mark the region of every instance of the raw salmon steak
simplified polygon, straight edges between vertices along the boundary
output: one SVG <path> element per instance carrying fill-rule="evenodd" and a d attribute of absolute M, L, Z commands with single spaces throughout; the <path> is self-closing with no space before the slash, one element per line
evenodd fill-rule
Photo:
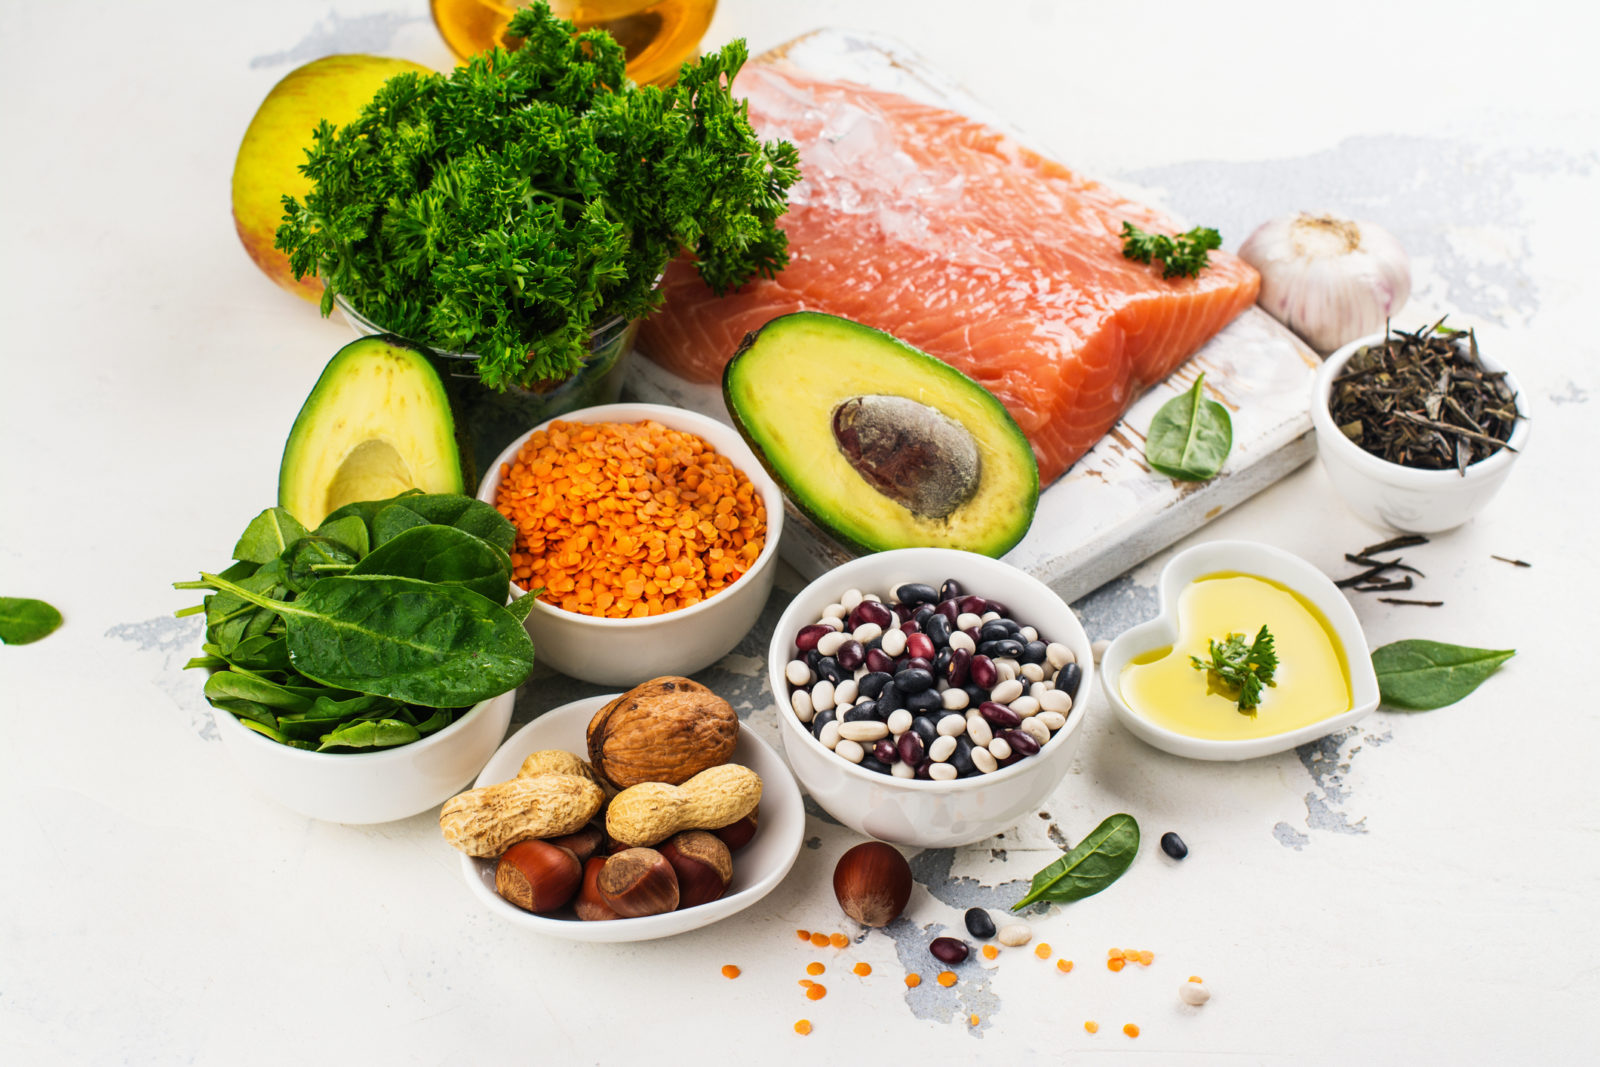
<path fill-rule="evenodd" d="M 963 371 L 998 396 L 1027 435 L 1038 459 L 1042 484 L 1055 480 L 1102 437 L 1143 390 L 1163 378 L 1256 300 L 1260 280 L 1254 269 L 1233 255 L 1215 251 L 1199 277 L 1162 279 L 1160 268 L 1124 259 L 1119 231 L 1125 219 L 1147 231 L 1176 232 L 1172 220 L 1024 147 L 1016 139 L 970 118 L 892 94 L 753 64 L 740 73 L 735 89 L 748 100 L 752 122 L 762 138 L 788 138 L 801 149 L 802 173 L 782 222 L 790 240 L 791 262 L 774 280 L 760 279 L 718 299 L 685 260 L 672 263 L 664 279 L 665 307 L 644 322 L 638 348 L 657 363 L 691 381 L 715 382 L 743 337 L 775 316 L 803 309 L 832 313 L 884 330 Z"/>

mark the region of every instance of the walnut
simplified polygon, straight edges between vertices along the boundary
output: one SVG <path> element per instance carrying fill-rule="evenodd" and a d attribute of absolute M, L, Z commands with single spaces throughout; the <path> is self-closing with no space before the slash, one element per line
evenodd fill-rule
<path fill-rule="evenodd" d="M 679 785 L 705 769 L 725 763 L 731 757 L 738 738 L 739 722 L 732 706 L 705 687 L 686 678 L 669 676 L 649 680 L 613 701 L 596 713 L 587 730 L 588 753 L 594 768 L 620 789 L 648 781 Z"/>

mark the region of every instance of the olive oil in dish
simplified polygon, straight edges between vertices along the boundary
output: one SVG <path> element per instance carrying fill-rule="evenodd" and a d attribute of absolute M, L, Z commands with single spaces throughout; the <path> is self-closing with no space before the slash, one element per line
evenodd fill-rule
<path fill-rule="evenodd" d="M 1288 732 L 1346 712 L 1353 706 L 1347 654 L 1329 623 L 1311 603 L 1284 585 L 1247 574 L 1225 572 L 1197 578 L 1179 595 L 1177 642 L 1151 651 L 1131 660 L 1119 677 L 1120 693 L 1129 706 L 1156 725 L 1197 739 L 1248 740 Z M 1264 624 L 1274 636 L 1278 661 L 1272 684 L 1263 691 L 1257 709 L 1240 711 L 1237 692 L 1219 683 L 1211 671 L 1195 669 L 1190 656 L 1209 662 L 1211 640 L 1223 641 L 1231 634 L 1255 635 Z"/>

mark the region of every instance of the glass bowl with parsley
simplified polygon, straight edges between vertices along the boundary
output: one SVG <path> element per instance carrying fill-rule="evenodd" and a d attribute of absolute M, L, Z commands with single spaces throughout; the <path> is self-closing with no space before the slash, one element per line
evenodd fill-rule
<path fill-rule="evenodd" d="M 276 240 L 297 278 L 315 274 L 324 281 L 323 314 L 344 306 L 359 328 L 396 334 L 436 352 L 479 457 L 492 457 L 513 437 L 554 414 L 612 399 L 633 324 L 658 305 L 657 280 L 671 258 L 688 256 L 717 293 L 784 268 L 789 254 L 778 222 L 800 169 L 793 144 L 759 141 L 730 89 L 748 54 L 741 40 L 684 67 L 673 87 L 635 86 L 626 79 L 624 49 L 601 29 L 580 33 L 541 3 L 518 12 L 507 31 L 520 47 L 486 52 L 447 74 L 403 73 L 384 84 L 353 124 L 318 126 L 303 170 L 315 184 L 302 200 L 287 196 Z M 493 410 L 503 413 L 504 429 L 488 426 Z"/>

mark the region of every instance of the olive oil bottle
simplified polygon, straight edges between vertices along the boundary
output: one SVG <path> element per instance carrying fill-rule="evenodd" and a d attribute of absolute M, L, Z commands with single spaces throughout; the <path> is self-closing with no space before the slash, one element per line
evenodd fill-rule
<path fill-rule="evenodd" d="M 549 0 L 553 13 L 575 23 L 579 30 L 600 27 L 613 35 L 626 50 L 628 76 L 638 84 L 673 82 L 682 63 L 693 58 L 715 11 L 716 0 Z M 434 20 L 448 47 L 462 60 L 494 46 L 504 46 L 504 31 L 519 5 L 512 0 L 429 0 Z"/>

